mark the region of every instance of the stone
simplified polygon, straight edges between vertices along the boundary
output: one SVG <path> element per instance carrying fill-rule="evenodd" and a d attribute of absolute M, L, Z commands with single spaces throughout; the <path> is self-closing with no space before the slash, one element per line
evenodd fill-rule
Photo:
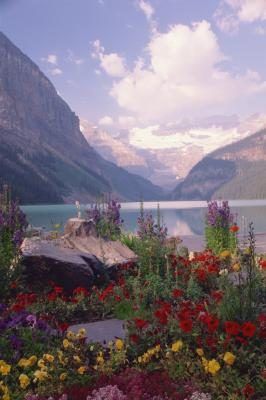
<path fill-rule="evenodd" d="M 80 286 L 88 288 L 102 279 L 107 279 L 106 269 L 103 263 L 95 256 L 91 254 L 83 254 L 75 250 L 64 247 L 56 241 L 43 240 L 39 238 L 25 238 L 21 246 L 23 273 L 26 280 L 32 286 L 43 287 L 53 280 L 57 286 L 62 286 L 67 293 L 71 293 L 75 288 Z"/>
<path fill-rule="evenodd" d="M 108 267 L 125 264 L 129 262 L 137 262 L 137 255 L 130 249 L 119 241 L 108 240 L 97 236 L 96 229 L 93 221 L 89 221 L 76 219 L 71 219 L 66 223 L 65 230 L 65 234 L 62 239 L 64 242 L 64 246 L 73 249 L 83 253 L 95 255 L 98 259 Z"/>
<path fill-rule="evenodd" d="M 117 271 L 125 264 L 138 261 L 135 253 L 119 241 L 114 241 L 103 239 L 97 236 L 95 224 L 91 221 L 75 218 L 71 218 L 66 224 L 64 236 L 51 240 L 49 238 L 43 239 L 38 237 L 26 238 L 23 242 L 21 248 L 25 279 L 31 284 L 38 286 L 42 286 L 46 284 L 50 281 L 54 281 L 57 285 L 61 286 L 69 293 L 79 286 L 88 288 L 95 284 L 102 284 L 110 279 L 115 278 Z"/>
<path fill-rule="evenodd" d="M 84 328 L 86 332 L 87 342 L 98 342 L 104 345 L 119 338 L 121 339 L 125 339 L 126 333 L 125 326 L 124 328 L 125 321 L 120 320 L 116 319 L 111 319 L 107 320 L 99 321 L 94 322 L 74 325 L 70 326 L 68 330 L 77 333 L 79 329 Z"/>
<path fill-rule="evenodd" d="M 95 224 L 92 220 L 88 220 L 76 218 L 72 218 L 67 221 L 67 222 L 64 229 L 65 236 L 78 237 L 86 237 L 90 235 L 97 237 L 97 232 Z"/>

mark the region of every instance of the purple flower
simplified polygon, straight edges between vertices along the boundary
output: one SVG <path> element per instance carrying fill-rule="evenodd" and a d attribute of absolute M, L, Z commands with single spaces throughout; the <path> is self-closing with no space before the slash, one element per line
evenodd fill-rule
<path fill-rule="evenodd" d="M 206 221 L 207 225 L 218 228 L 229 228 L 229 227 L 234 221 L 234 215 L 231 213 L 228 201 L 221 201 L 223 202 L 219 203 L 216 201 L 212 201 L 208 202 L 208 210 L 206 216 Z"/>
<path fill-rule="evenodd" d="M 26 320 L 29 326 L 33 327 L 33 329 L 36 325 L 37 321 L 37 319 L 35 315 L 28 315 L 26 318 Z"/>

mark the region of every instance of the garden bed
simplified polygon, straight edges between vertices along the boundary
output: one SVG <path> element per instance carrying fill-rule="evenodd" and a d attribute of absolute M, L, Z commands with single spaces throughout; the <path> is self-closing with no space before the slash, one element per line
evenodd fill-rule
<path fill-rule="evenodd" d="M 166 245 L 167 229 L 142 211 L 139 220 L 139 231 L 136 237 L 128 236 L 111 226 L 107 231 L 116 235 L 139 256 L 138 264 L 127 263 L 112 280 L 91 288 L 78 287 L 71 293 L 65 293 L 63 288 L 52 283 L 37 292 L 32 288 L 23 284 L 19 254 L 19 244 L 22 238 L 25 224 L 18 207 L 5 206 L 1 208 L 0 247 L 2 276 L 6 284 L 1 286 L 0 327 L 0 400 L 45 400 L 49 398 L 64 400 L 169 400 L 228 400 L 248 399 L 261 400 L 265 398 L 265 348 L 266 326 L 265 301 L 265 275 L 266 261 L 263 256 L 256 256 L 254 233 L 251 225 L 248 246 L 240 249 L 238 241 L 238 228 L 226 205 L 210 204 L 206 235 L 208 248 L 202 252 L 188 255 Z M 109 343 L 100 343 L 96 336 L 93 343 L 87 340 L 86 330 L 81 328 L 72 332 L 69 325 L 108 318 L 123 320 L 126 329 L 124 337 L 114 337 Z M 100 228 L 106 232 L 106 225 L 101 221 Z M 109 225 L 116 222 L 109 219 Z"/>

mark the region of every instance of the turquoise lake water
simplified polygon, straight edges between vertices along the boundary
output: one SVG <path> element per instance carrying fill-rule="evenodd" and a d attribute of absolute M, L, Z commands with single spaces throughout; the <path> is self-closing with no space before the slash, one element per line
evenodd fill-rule
<path fill-rule="evenodd" d="M 201 235 L 204 230 L 204 216 L 206 212 L 206 202 L 196 201 L 173 201 L 171 202 L 160 202 L 161 215 L 170 235 L 178 235 L 182 236 L 191 235 Z M 75 205 L 41 205 L 37 206 L 26 206 L 22 207 L 28 218 L 29 223 L 36 227 L 43 227 L 48 230 L 51 230 L 53 225 L 59 223 L 63 226 L 68 219 L 77 216 L 77 211 Z M 229 202 L 233 212 L 237 215 L 237 220 L 242 231 L 245 231 L 247 225 L 250 221 L 254 223 L 256 233 L 266 232 L 266 200 L 235 200 Z M 139 213 L 139 203 L 122 203 L 121 213 L 124 220 L 125 229 L 132 232 L 136 230 Z M 156 217 L 157 213 L 157 202 L 145 202 L 144 207 L 145 211 L 151 211 Z M 82 212 L 84 215 L 85 206 L 82 206 Z"/>

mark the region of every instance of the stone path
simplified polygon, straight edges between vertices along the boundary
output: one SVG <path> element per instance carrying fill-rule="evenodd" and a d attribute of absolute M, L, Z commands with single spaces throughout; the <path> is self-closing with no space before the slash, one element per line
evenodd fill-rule
<path fill-rule="evenodd" d="M 108 342 L 112 341 L 118 338 L 124 339 L 125 337 L 124 321 L 116 319 L 111 319 L 89 323 L 74 325 L 69 327 L 69 331 L 77 333 L 79 329 L 83 328 L 86 330 L 87 342 L 99 342 L 103 344 L 108 344 Z"/>
<path fill-rule="evenodd" d="M 199 251 L 203 250 L 205 245 L 204 240 L 204 236 L 199 236 L 195 235 L 193 236 L 182 236 L 181 239 L 183 240 L 182 245 L 187 247 L 191 251 Z M 261 233 L 263 234 L 256 234 L 256 249 L 257 253 L 266 253 L 266 233 Z M 240 236 L 240 240 L 241 242 L 241 238 Z"/>

